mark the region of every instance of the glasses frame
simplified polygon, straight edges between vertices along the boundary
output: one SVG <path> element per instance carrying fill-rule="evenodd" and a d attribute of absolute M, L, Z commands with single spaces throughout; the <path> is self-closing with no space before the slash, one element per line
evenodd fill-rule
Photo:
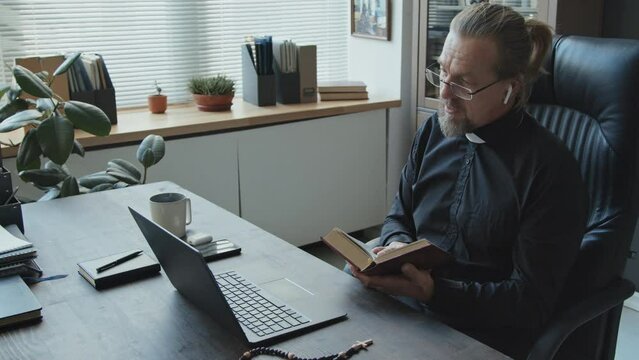
<path fill-rule="evenodd" d="M 450 82 L 443 80 L 439 73 L 435 72 L 430 68 L 440 69 L 436 66 L 432 65 L 426 69 L 426 79 L 429 83 L 437 88 L 440 88 L 442 83 L 447 85 L 451 88 L 451 92 L 457 97 L 467 101 L 471 101 L 474 95 L 475 95 L 482 91 L 487 89 L 502 80 L 499 78 L 491 83 L 478 89 L 474 91 L 468 88 L 458 84 L 454 82 Z M 439 80 L 439 85 L 430 79 L 429 74 L 431 74 L 433 79 L 438 78 Z"/>

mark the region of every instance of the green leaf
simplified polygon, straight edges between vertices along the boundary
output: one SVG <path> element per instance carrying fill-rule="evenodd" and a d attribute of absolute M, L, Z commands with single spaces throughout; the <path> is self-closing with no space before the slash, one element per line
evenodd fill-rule
<path fill-rule="evenodd" d="M 36 125 L 41 123 L 37 120 L 43 115 L 39 111 L 30 109 L 19 112 L 6 119 L 0 123 L 0 132 L 8 132 L 31 124 Z"/>
<path fill-rule="evenodd" d="M 43 154 L 54 162 L 60 165 L 65 163 L 72 151 L 74 138 L 74 131 L 73 124 L 64 117 L 56 115 L 42 122 L 37 129 L 37 137 L 41 147 Z"/>
<path fill-rule="evenodd" d="M 18 171 L 33 169 L 39 169 L 41 164 L 40 159 L 40 155 L 42 154 L 41 149 L 36 136 L 36 129 L 30 129 L 24 138 L 22 142 L 19 147 L 16 159 L 16 167 Z"/>
<path fill-rule="evenodd" d="M 123 181 L 119 182 L 113 185 L 113 188 L 116 189 L 125 188 L 129 186 L 130 185 L 125 182 L 121 182 Z"/>
<path fill-rule="evenodd" d="M 65 114 L 75 127 L 97 136 L 105 136 L 109 135 L 111 128 L 110 120 L 104 112 L 96 106 L 77 101 L 67 101 L 64 105 Z"/>
<path fill-rule="evenodd" d="M 11 86 L 9 85 L 0 84 L 0 98 L 2 98 L 6 92 L 7 93 L 11 88 Z"/>
<path fill-rule="evenodd" d="M 78 140 L 74 140 L 72 151 L 72 153 L 80 155 L 82 157 L 84 157 L 85 153 L 85 151 L 83 147 L 79 141 Z"/>
<path fill-rule="evenodd" d="M 26 170 L 19 172 L 19 176 L 26 182 L 31 182 L 39 186 L 44 187 L 48 187 L 53 186 L 59 183 L 64 180 L 68 175 L 56 169 L 35 169 L 33 170 Z"/>
<path fill-rule="evenodd" d="M 140 156 L 140 151 L 139 149 L 137 155 L 139 162 L 145 167 L 143 168 L 148 168 L 154 164 L 154 160 L 153 151 L 150 149 L 144 149 L 142 154 Z"/>
<path fill-rule="evenodd" d="M 139 184 L 139 180 L 136 179 L 130 175 L 122 171 L 111 168 L 110 168 L 108 169 L 107 170 L 107 174 L 115 177 L 119 179 L 119 180 L 128 184 Z"/>
<path fill-rule="evenodd" d="M 48 98 L 52 97 L 53 93 L 51 89 L 39 78 L 34 73 L 27 69 L 19 65 L 15 65 L 13 69 L 13 74 L 16 81 L 23 91 L 36 97 L 44 98 Z"/>
<path fill-rule="evenodd" d="M 35 74 L 36 76 L 46 84 L 47 83 L 49 78 L 49 72 L 44 70 L 36 73 Z"/>
<path fill-rule="evenodd" d="M 148 135 L 141 143 L 137 151 L 137 158 L 140 163 L 146 168 L 147 168 L 156 164 L 164 157 L 165 151 L 165 145 L 164 140 L 161 136 L 155 135 Z"/>
<path fill-rule="evenodd" d="M 79 188 L 78 183 L 75 178 L 76 177 L 70 176 L 66 178 L 62 184 L 60 192 L 60 197 L 65 197 L 77 195 L 79 194 Z"/>
<path fill-rule="evenodd" d="M 11 101 L 0 108 L 0 122 L 12 116 L 20 111 L 27 110 L 29 106 L 28 102 L 23 99 L 19 99 L 9 100 Z"/>
<path fill-rule="evenodd" d="M 131 176 L 139 181 L 143 175 L 139 171 L 133 164 L 126 160 L 122 159 L 114 159 L 108 162 L 108 168 L 119 170 Z"/>
<path fill-rule="evenodd" d="M 102 184 L 108 183 L 109 184 L 116 184 L 119 180 L 115 177 L 102 172 L 103 173 L 98 173 L 84 176 L 78 179 L 79 184 L 84 187 L 91 189 Z"/>
<path fill-rule="evenodd" d="M 44 112 L 48 111 L 52 112 L 55 108 L 56 104 L 57 105 L 58 101 L 50 98 L 38 98 L 36 101 L 36 109 L 44 113 Z"/>
<path fill-rule="evenodd" d="M 62 173 L 67 174 L 65 175 L 70 176 L 70 172 L 67 166 L 65 165 L 59 165 L 50 160 L 49 160 L 45 163 L 44 168 L 47 169 L 53 169 L 57 170 Z"/>
<path fill-rule="evenodd" d="M 77 52 L 79 53 L 73 53 L 67 56 L 64 62 L 54 71 L 53 75 L 56 76 L 60 75 L 66 72 L 75 61 L 80 57 L 81 53 Z"/>
<path fill-rule="evenodd" d="M 50 188 L 41 198 L 37 200 L 38 202 L 42 201 L 46 201 L 51 200 L 57 198 L 60 194 L 60 190 L 56 187 L 52 188 Z"/>
<path fill-rule="evenodd" d="M 91 193 L 96 192 L 108 190 L 110 190 L 114 188 L 114 185 L 109 183 L 103 183 L 105 184 L 101 184 L 94 187 L 90 190 Z"/>

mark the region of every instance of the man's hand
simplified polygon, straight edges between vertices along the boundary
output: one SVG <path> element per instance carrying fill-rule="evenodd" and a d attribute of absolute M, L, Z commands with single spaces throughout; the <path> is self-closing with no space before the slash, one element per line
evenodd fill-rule
<path fill-rule="evenodd" d="M 402 242 L 393 241 L 395 242 L 391 242 L 388 246 L 379 246 L 372 249 L 372 252 L 375 254 L 380 255 L 405 246 L 409 244 L 407 244 Z"/>
<path fill-rule="evenodd" d="M 434 293 L 434 282 L 429 271 L 421 270 L 417 269 L 414 265 L 407 263 L 402 266 L 402 275 L 392 275 L 370 276 L 365 275 L 352 265 L 350 265 L 351 273 L 367 287 L 372 288 L 391 295 L 408 296 L 428 304 Z"/>

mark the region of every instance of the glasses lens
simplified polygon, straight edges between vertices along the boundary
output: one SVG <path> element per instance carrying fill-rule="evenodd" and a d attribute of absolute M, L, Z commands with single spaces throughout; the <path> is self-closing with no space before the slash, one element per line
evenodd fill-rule
<path fill-rule="evenodd" d="M 438 69 L 434 69 L 438 71 L 436 72 L 430 69 L 426 69 L 426 77 L 429 83 L 436 87 L 440 87 L 440 80 L 439 73 Z"/>
<path fill-rule="evenodd" d="M 470 90 L 454 83 L 449 83 L 450 87 L 453 94 L 458 97 L 464 100 L 470 100 L 472 99 L 472 95 L 470 94 Z"/>

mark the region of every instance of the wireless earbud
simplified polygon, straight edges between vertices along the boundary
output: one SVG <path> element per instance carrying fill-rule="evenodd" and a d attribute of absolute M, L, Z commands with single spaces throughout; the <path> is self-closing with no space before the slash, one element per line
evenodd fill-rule
<path fill-rule="evenodd" d="M 507 104 L 512 93 L 513 88 L 512 85 L 509 85 L 509 87 L 507 91 L 507 93 L 503 102 L 503 104 Z"/>

